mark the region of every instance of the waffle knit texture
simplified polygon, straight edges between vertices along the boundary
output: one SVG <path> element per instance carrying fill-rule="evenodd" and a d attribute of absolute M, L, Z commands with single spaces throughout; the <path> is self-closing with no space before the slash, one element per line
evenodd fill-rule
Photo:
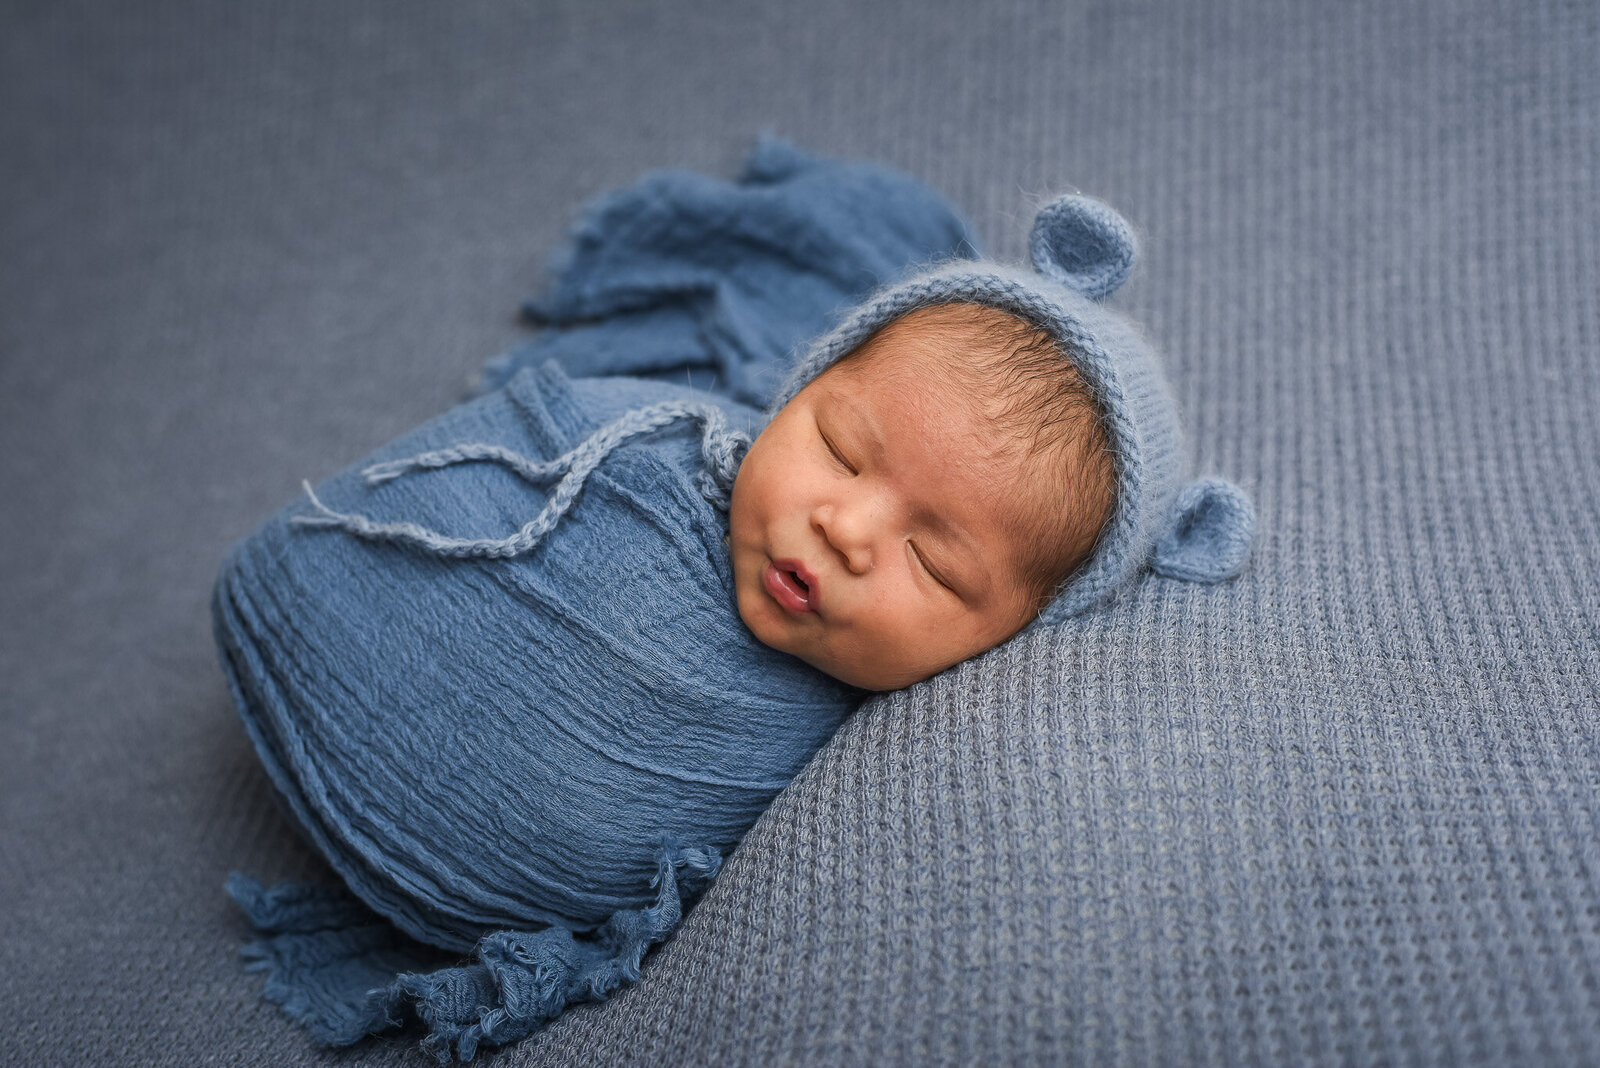
<path fill-rule="evenodd" d="M 0 545 L 0 1064 L 60 1066 L 172 1064 L 283 1068 L 419 1068 L 414 1030 L 330 1052 L 265 999 L 235 953 L 250 924 L 217 890 L 232 867 L 271 881 L 323 877 L 324 863 L 281 819 L 218 668 L 205 605 L 226 547 L 319 477 L 443 410 L 487 356 L 521 340 L 512 314 L 575 203 L 663 164 L 729 176 L 763 125 L 825 155 L 891 161 L 962 206 L 993 259 L 1026 263 L 1029 220 L 1048 194 L 1078 189 L 1108 199 L 1140 234 L 1138 267 L 1108 301 L 1143 325 L 1167 366 L 1198 471 L 1221 471 L 1251 496 L 1259 525 L 1245 570 L 1213 588 L 1148 576 L 1115 603 L 899 695 L 873 697 L 778 796 L 635 982 L 482 1062 L 508 1066 L 1390 1066 L 1592 1068 L 1600 1058 L 1600 485 L 1600 15 L 1588 0 L 1212 0 L 816 0 L 808 4 L 387 2 L 382 4 L 62 1 L 8 5 L 0 98 Z M 468 534 L 503 536 L 533 513 L 521 509 Z"/>

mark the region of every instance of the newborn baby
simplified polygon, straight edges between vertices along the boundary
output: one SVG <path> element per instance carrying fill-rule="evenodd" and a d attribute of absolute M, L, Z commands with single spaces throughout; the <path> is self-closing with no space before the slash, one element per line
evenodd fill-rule
<path fill-rule="evenodd" d="M 273 974 L 267 991 L 329 1044 L 345 1044 L 420 1015 L 436 1051 L 468 1057 L 480 1044 L 513 1042 L 578 1000 L 601 998 L 638 974 L 639 963 L 769 804 L 871 691 L 909 686 L 994 647 L 1031 625 L 1056 625 L 1104 603 L 1146 572 L 1209 584 L 1237 573 L 1248 551 L 1253 512 L 1241 491 L 1219 478 L 1189 479 L 1176 407 L 1160 364 L 1136 329 L 1098 302 L 1126 278 L 1134 248 L 1126 222 L 1098 201 L 1066 196 L 1041 211 L 1030 238 L 1031 270 L 958 258 L 878 291 L 811 347 L 763 412 L 704 391 L 634 377 L 568 379 L 554 361 L 518 370 L 504 386 L 440 416 L 334 477 L 235 547 L 219 576 L 212 609 L 225 669 L 247 731 L 291 818 L 341 877 L 341 889 L 265 888 L 239 876 L 228 887 L 265 936 L 246 951 Z M 394 932 L 478 961 L 458 968 L 424 960 Z"/>
<path fill-rule="evenodd" d="M 1115 474 L 1096 403 L 1048 333 L 1005 311 L 969 302 L 917 308 L 894 319 L 800 390 L 767 424 L 742 462 L 732 494 L 730 542 L 740 617 L 758 639 L 846 682 L 872 691 L 905 687 L 1001 643 L 1033 619 L 1066 577 L 1087 557 L 1110 512 Z"/>

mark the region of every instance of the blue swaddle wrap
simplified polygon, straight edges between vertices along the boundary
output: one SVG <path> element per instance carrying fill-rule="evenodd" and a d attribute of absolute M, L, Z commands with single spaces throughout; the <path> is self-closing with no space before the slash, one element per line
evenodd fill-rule
<path fill-rule="evenodd" d="M 266 992 L 323 1041 L 341 1045 L 418 1016 L 441 1059 L 523 1037 L 574 1001 L 602 997 L 636 975 L 645 950 L 665 936 L 764 808 L 860 701 L 862 693 L 756 641 L 738 617 L 725 542 L 727 493 L 744 445 L 763 419 L 756 407 L 670 381 L 684 376 L 759 401 L 781 383 L 793 349 L 875 285 L 927 260 L 971 253 L 961 220 L 926 188 L 882 168 L 816 161 L 775 140 L 761 142 L 739 183 L 660 174 L 592 206 L 561 259 L 545 306 L 575 318 L 490 366 L 486 392 L 410 432 L 318 486 L 232 549 L 214 589 L 214 624 L 227 674 L 247 730 L 289 813 L 346 887 L 265 887 L 236 874 L 228 887 L 264 934 L 246 952 L 268 975 Z M 628 370 L 656 378 L 567 377 Z"/>
<path fill-rule="evenodd" d="M 660 172 L 587 205 L 553 258 L 548 289 L 523 307 L 531 322 L 553 328 L 488 363 L 480 385 L 486 389 L 504 384 L 516 370 L 554 360 L 573 376 L 626 374 L 698 386 L 759 407 L 767 405 L 805 346 L 874 289 L 935 261 L 976 258 L 977 250 L 964 221 L 941 196 L 909 177 L 878 165 L 815 158 L 774 137 L 760 138 L 735 183 L 680 170 Z"/>

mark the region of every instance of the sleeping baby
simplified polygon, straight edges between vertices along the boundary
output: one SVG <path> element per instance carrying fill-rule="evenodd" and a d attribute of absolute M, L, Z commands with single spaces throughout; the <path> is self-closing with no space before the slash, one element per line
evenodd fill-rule
<path fill-rule="evenodd" d="M 855 686 L 878 691 L 908 686 L 1001 643 L 1029 622 L 1088 554 L 1110 512 L 1114 471 L 1094 399 L 1049 334 L 1006 311 L 966 301 L 918 308 L 891 321 L 800 390 L 764 428 L 741 465 L 732 493 L 730 546 L 741 618 L 759 640 Z"/>
<path fill-rule="evenodd" d="M 239 876 L 228 887 L 266 935 L 247 952 L 273 976 L 268 991 L 324 1041 L 340 1045 L 419 1016 L 442 1057 L 520 1038 L 577 1000 L 601 998 L 637 974 L 643 952 L 666 936 L 745 831 L 866 694 L 913 685 L 997 646 L 1029 626 L 1051 626 L 1103 604 L 1145 572 L 1207 584 L 1237 574 L 1248 551 L 1253 517 L 1245 495 L 1220 478 L 1189 480 L 1175 404 L 1159 362 L 1135 328 L 1100 303 L 1129 273 L 1134 239 L 1123 219 L 1100 202 L 1074 195 L 1047 205 L 1030 235 L 1031 269 L 956 259 L 876 292 L 798 361 L 765 413 L 708 392 L 636 378 L 568 378 L 553 363 L 520 371 L 503 388 L 455 409 L 333 479 L 236 548 L 217 582 L 217 635 L 244 722 L 291 818 L 343 879 L 339 890 L 265 889 Z M 403 936 L 477 959 L 459 968 L 424 965 Z"/>

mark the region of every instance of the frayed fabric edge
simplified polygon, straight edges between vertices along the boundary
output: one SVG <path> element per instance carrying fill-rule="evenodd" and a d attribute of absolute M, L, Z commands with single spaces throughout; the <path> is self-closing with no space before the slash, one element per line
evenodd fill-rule
<path fill-rule="evenodd" d="M 484 936 L 474 949 L 475 962 L 427 971 L 403 971 L 403 936 L 340 888 L 309 888 L 289 883 L 269 888 L 235 872 L 226 888 L 264 935 L 243 948 L 248 970 L 267 972 L 264 994 L 326 1046 L 346 1046 L 417 1018 L 428 1030 L 420 1045 L 443 1063 L 471 1060 L 480 1047 L 510 1044 L 541 1028 L 575 1002 L 604 1000 L 625 984 L 639 980 L 644 954 L 671 933 L 683 916 L 683 894 L 701 891 L 721 867 L 721 854 L 711 847 L 681 847 L 664 838 L 657 849 L 656 902 L 647 908 L 615 911 L 593 934 L 580 937 L 566 927 L 552 926 L 536 932 L 501 930 Z M 392 978 L 375 986 L 370 980 L 386 971 Z"/>

